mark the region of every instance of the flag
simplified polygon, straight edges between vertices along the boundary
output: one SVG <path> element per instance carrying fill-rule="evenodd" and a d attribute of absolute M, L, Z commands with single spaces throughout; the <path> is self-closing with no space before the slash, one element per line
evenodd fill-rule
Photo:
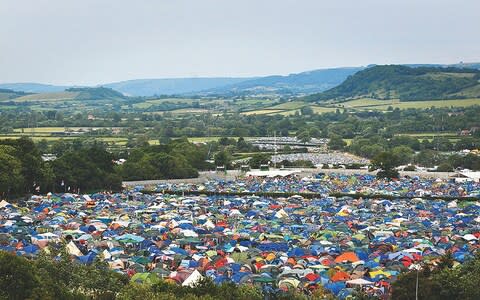
<path fill-rule="evenodd" d="M 64 180 L 62 180 L 61 185 L 62 186 L 64 186 L 65 185 Z"/>

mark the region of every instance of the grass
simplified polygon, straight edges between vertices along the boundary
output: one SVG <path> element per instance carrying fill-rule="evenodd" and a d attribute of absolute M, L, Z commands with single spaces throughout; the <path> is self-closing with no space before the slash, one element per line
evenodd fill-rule
<path fill-rule="evenodd" d="M 20 102 L 41 101 L 49 101 L 53 102 L 69 100 L 75 99 L 75 98 L 80 93 L 76 92 L 60 92 L 56 93 L 45 93 L 28 95 L 13 99 L 14 102 Z"/>
<path fill-rule="evenodd" d="M 441 132 L 437 133 L 431 132 L 433 133 L 424 132 L 426 133 L 406 133 L 396 134 L 400 136 L 403 135 L 405 135 L 415 137 L 425 137 L 442 136 L 455 136 L 458 134 L 455 132 Z"/>
<path fill-rule="evenodd" d="M 266 109 L 279 109 L 286 110 L 299 109 L 307 105 L 308 105 L 308 103 L 300 101 L 293 101 L 289 102 L 283 103 L 280 104 L 265 108 Z"/>
<path fill-rule="evenodd" d="M 105 129 L 109 129 L 112 127 L 38 127 L 34 128 L 18 128 L 14 129 L 15 134 L 16 133 L 22 133 L 23 129 L 23 133 L 27 133 L 44 134 L 56 132 L 64 132 L 68 129 L 70 131 L 82 131 L 87 132 L 91 130 L 98 129 L 107 128 Z"/>
<path fill-rule="evenodd" d="M 146 109 L 154 105 L 156 105 L 161 104 L 166 102 L 178 104 L 190 104 L 197 100 L 192 99 L 176 98 L 166 98 L 164 99 L 158 99 L 148 100 L 144 102 L 138 103 L 133 104 L 133 107 L 140 109 Z"/>
<path fill-rule="evenodd" d="M 390 105 L 394 105 L 394 104 L 399 102 L 399 100 L 380 100 L 368 98 L 362 98 L 360 99 L 350 100 L 350 101 L 338 103 L 334 105 L 336 107 L 353 108 L 369 106 Z"/>
<path fill-rule="evenodd" d="M 181 109 L 173 110 L 169 111 L 173 114 L 200 114 L 207 113 L 210 111 L 206 109 L 196 108 L 183 108 Z"/>
<path fill-rule="evenodd" d="M 379 100 L 368 98 L 361 98 L 344 102 L 332 104 L 328 104 L 321 107 L 325 108 L 330 107 L 336 107 L 351 108 L 363 110 L 379 110 L 386 111 L 390 106 L 394 108 L 405 109 L 415 108 L 416 109 L 424 109 L 434 107 L 466 107 L 474 105 L 480 105 L 480 99 L 478 98 L 465 99 L 451 100 L 437 100 L 415 101 L 409 101 L 401 102 L 397 99 L 389 100 Z"/>
<path fill-rule="evenodd" d="M 240 114 L 247 115 L 252 115 L 256 114 L 258 115 L 273 114 L 278 113 L 285 112 L 284 110 L 274 109 L 258 109 L 260 110 L 255 110 L 243 112 Z"/>
<path fill-rule="evenodd" d="M 331 107 L 325 107 L 313 105 L 314 106 L 311 106 L 314 112 L 320 114 L 330 112 L 335 112 L 337 108 Z M 340 110 L 342 110 L 341 108 Z"/>

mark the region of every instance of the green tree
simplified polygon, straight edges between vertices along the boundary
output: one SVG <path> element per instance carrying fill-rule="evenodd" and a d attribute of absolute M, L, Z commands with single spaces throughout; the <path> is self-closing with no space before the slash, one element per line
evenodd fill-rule
<path fill-rule="evenodd" d="M 16 150 L 14 147 L 5 145 L 0 145 L 0 194 L 6 195 L 10 195 L 12 193 L 18 193 L 22 191 L 24 183 L 24 179 L 22 175 L 22 164 L 20 160 L 16 157 Z"/>
<path fill-rule="evenodd" d="M 343 150 L 347 144 L 346 143 L 339 135 L 332 135 L 329 140 L 328 145 L 329 149 L 336 150 Z"/>
<path fill-rule="evenodd" d="M 407 164 L 411 162 L 412 158 L 413 158 L 414 152 L 410 147 L 406 146 L 397 146 L 391 149 L 392 154 L 397 157 L 398 161 L 397 163 L 401 165 Z"/>
<path fill-rule="evenodd" d="M 221 151 L 216 153 L 214 156 L 215 165 L 218 166 L 224 166 L 227 168 L 229 167 L 231 163 L 232 157 L 228 151 L 223 150 Z"/>
<path fill-rule="evenodd" d="M 21 300 L 26 299 L 31 299 L 38 292 L 40 287 L 38 278 L 35 273 L 35 270 L 32 265 L 24 258 L 9 254 L 6 252 L 0 251 L 0 298 L 5 299 L 17 299 Z"/>
<path fill-rule="evenodd" d="M 388 152 L 382 152 L 377 155 L 372 159 L 371 164 L 371 169 L 376 170 L 374 169 L 379 169 L 377 176 L 379 178 L 385 178 L 390 179 L 399 177 L 399 174 L 395 167 L 399 166 L 399 159 L 397 155 L 390 151 Z"/>

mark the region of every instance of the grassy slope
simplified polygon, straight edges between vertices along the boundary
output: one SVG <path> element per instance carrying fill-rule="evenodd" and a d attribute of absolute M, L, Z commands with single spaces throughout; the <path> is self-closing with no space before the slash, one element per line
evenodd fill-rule
<path fill-rule="evenodd" d="M 437 100 L 446 99 L 471 98 L 480 98 L 480 72 L 477 70 L 446 68 L 428 68 L 424 67 L 420 68 L 410 68 L 405 66 L 393 65 L 386 66 L 376 66 L 361 71 L 350 77 L 338 86 L 322 93 L 310 95 L 304 98 L 308 101 L 319 101 L 328 102 L 329 100 L 342 101 L 359 98 L 370 97 L 381 99 L 387 99 L 398 98 L 404 101 Z"/>
<path fill-rule="evenodd" d="M 50 101 L 54 102 L 58 101 L 73 100 L 77 97 L 79 93 L 77 92 L 59 92 L 57 93 L 45 93 L 28 95 L 16 98 L 12 101 L 18 102 L 37 101 Z"/>

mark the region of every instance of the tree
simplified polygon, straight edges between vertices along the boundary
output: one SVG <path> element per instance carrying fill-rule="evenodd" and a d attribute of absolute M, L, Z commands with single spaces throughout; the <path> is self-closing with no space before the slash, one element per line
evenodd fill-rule
<path fill-rule="evenodd" d="M 303 106 L 300 110 L 302 115 L 313 115 L 314 113 L 314 112 L 311 106 Z"/>
<path fill-rule="evenodd" d="M 299 141 L 305 144 L 311 140 L 311 136 L 308 130 L 305 130 L 298 133 L 297 134 L 297 139 L 301 140 Z"/>
<path fill-rule="evenodd" d="M 250 148 L 248 143 L 247 143 L 243 137 L 239 137 L 237 141 L 237 142 L 236 146 L 238 151 L 248 151 L 249 149 Z"/>
<path fill-rule="evenodd" d="M 398 159 L 398 164 L 402 165 L 410 163 L 412 159 L 414 152 L 410 147 L 406 146 L 397 146 L 393 148 L 392 147 L 391 151 Z"/>
<path fill-rule="evenodd" d="M 436 171 L 441 172 L 452 172 L 453 170 L 453 168 L 451 164 L 447 162 L 445 162 L 441 163 L 437 168 Z"/>
<path fill-rule="evenodd" d="M 217 166 L 224 166 L 227 168 L 230 166 L 232 158 L 230 154 L 227 151 L 223 150 L 214 155 L 214 159 L 216 167 Z"/>
<path fill-rule="evenodd" d="M 5 145 L 0 145 L 0 194 L 8 195 L 13 192 L 14 193 L 18 193 L 22 190 L 24 183 L 24 179 L 22 175 L 22 164 L 20 160 L 16 157 L 16 150 L 14 147 Z"/>
<path fill-rule="evenodd" d="M 430 150 L 426 149 L 428 150 L 423 150 L 414 156 L 414 162 L 419 165 L 426 167 L 432 167 L 438 164 L 443 160 L 443 156 L 438 152 L 433 150 Z"/>
<path fill-rule="evenodd" d="M 452 267 L 453 263 L 450 254 L 441 258 L 439 264 L 434 268 L 425 267 L 418 272 L 418 293 L 419 299 L 431 299 L 435 300 L 446 299 L 467 299 L 469 300 L 480 299 L 480 289 L 478 289 L 478 279 L 480 276 L 480 255 L 478 254 L 474 257 L 469 259 L 464 263 L 456 267 Z M 412 271 L 402 274 L 398 278 L 392 285 L 393 290 L 392 299 L 397 300 L 415 299 L 417 271 Z"/>
<path fill-rule="evenodd" d="M 251 168 L 260 168 L 260 165 L 269 163 L 271 159 L 271 155 L 270 155 L 266 153 L 259 153 L 253 155 L 249 162 Z"/>
<path fill-rule="evenodd" d="M 399 159 L 397 155 L 390 151 L 388 152 L 382 152 L 377 155 L 372 159 L 371 164 L 371 169 L 375 170 L 376 169 L 381 169 L 377 174 L 377 178 L 385 178 L 390 179 L 399 177 L 399 172 L 395 169 L 399 164 Z"/>
<path fill-rule="evenodd" d="M 33 266 L 24 258 L 9 254 L 6 252 L 0 251 L 0 297 L 3 299 L 30 299 L 37 292 L 40 287 Z"/>
<path fill-rule="evenodd" d="M 329 149 L 336 150 L 343 150 L 346 145 L 347 145 L 345 141 L 338 135 L 332 135 L 329 140 L 328 145 Z"/>

